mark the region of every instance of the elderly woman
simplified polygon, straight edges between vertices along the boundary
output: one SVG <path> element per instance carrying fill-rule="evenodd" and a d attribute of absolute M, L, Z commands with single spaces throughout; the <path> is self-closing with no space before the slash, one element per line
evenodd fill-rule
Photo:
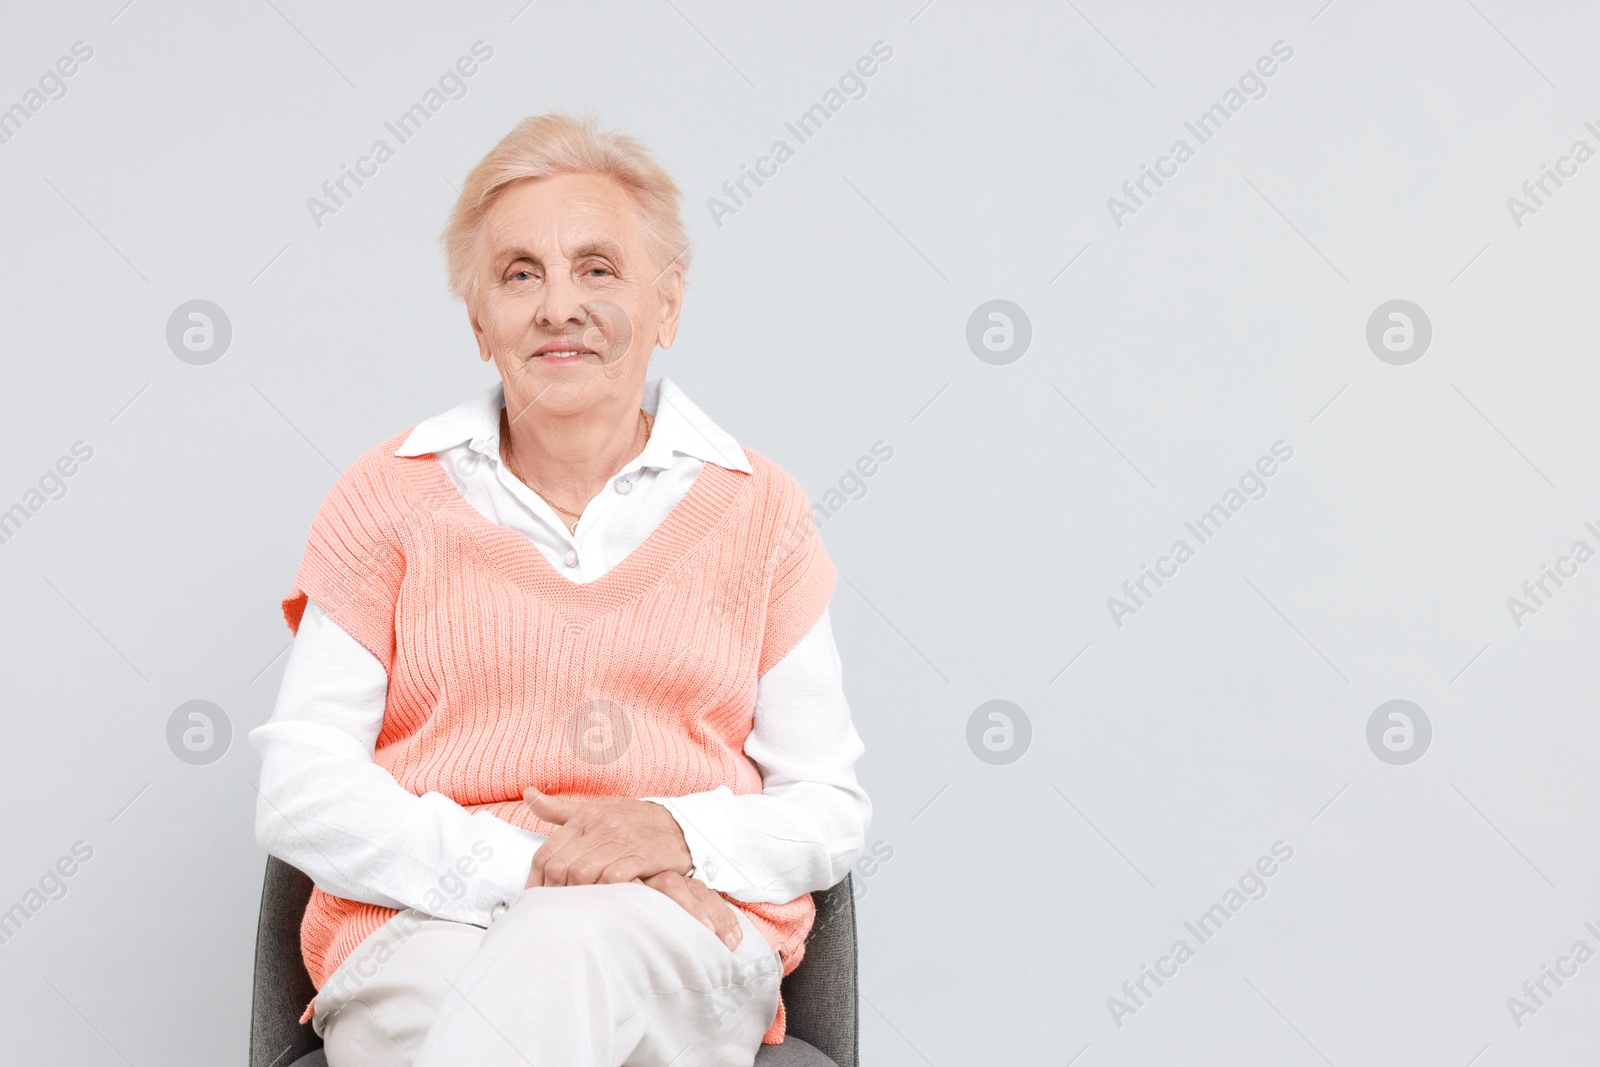
<path fill-rule="evenodd" d="M 264 849 L 308 873 L 316 885 L 301 928 L 303 956 L 318 993 L 307 1011 L 334 1067 L 532 1064 L 574 1067 L 751 1065 L 759 1046 L 785 1034 L 778 982 L 799 963 L 814 915 L 810 893 L 839 883 L 860 851 L 871 808 L 853 773 L 863 747 L 850 719 L 827 611 L 836 579 L 800 486 L 773 462 L 734 441 L 665 377 L 646 380 L 651 353 L 674 343 L 689 257 L 673 181 L 637 141 L 553 114 L 523 121 L 471 171 L 444 234 L 451 288 L 464 300 L 479 353 L 500 375 L 493 388 L 366 451 L 337 480 L 317 514 L 284 613 L 295 636 L 273 718 L 250 734 L 263 762 L 255 833 Z"/>

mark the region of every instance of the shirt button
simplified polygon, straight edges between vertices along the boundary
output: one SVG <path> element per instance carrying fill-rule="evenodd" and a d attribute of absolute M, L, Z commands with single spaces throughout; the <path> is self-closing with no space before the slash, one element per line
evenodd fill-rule
<path fill-rule="evenodd" d="M 578 555 L 575 550 L 569 550 L 566 554 L 564 561 L 566 566 L 570 568 L 577 566 L 579 561 Z"/>
<path fill-rule="evenodd" d="M 632 481 L 625 477 L 619 477 L 614 484 L 616 491 L 620 494 L 626 494 L 630 492 L 632 487 Z"/>
<path fill-rule="evenodd" d="M 717 871 L 714 862 L 708 859 L 704 867 L 704 874 L 706 879 L 714 879 L 717 875 Z"/>
<path fill-rule="evenodd" d="M 489 915 L 491 922 L 497 920 L 505 914 L 508 909 L 504 903 L 498 903 L 490 908 Z"/>

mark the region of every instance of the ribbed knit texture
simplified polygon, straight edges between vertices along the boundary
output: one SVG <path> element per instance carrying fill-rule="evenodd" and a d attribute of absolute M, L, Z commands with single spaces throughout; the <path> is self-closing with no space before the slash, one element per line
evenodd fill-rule
<path fill-rule="evenodd" d="M 599 579 L 581 586 L 558 574 L 531 540 L 482 516 L 464 499 L 433 456 L 395 457 L 408 430 L 362 455 L 337 480 L 314 520 L 293 590 L 282 601 L 285 620 L 297 632 L 308 595 L 385 666 L 390 682 L 374 760 L 414 795 L 434 791 L 540 834 L 557 828 L 535 817 L 521 800 L 524 787 L 579 796 L 677 796 L 728 786 L 735 795 L 761 792 L 761 775 L 742 750 L 752 726 L 758 677 L 806 636 L 828 604 L 836 579 L 800 486 L 773 462 L 745 448 L 753 474 L 706 463 L 687 494 L 639 547 Z M 301 928 L 302 951 L 313 982 L 319 990 L 350 952 L 397 911 L 333 896 L 315 888 Z M 815 911 L 809 894 L 780 905 L 730 899 L 782 955 L 785 975 L 800 963 Z M 781 1041 L 786 1017 L 781 1004 L 765 1043 Z"/>

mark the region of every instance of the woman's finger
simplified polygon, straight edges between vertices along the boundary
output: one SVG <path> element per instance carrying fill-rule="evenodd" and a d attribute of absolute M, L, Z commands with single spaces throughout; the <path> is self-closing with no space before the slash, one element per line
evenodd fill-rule
<path fill-rule="evenodd" d="M 623 851 L 616 855 L 595 880 L 607 884 L 634 881 L 640 881 L 649 876 L 661 873 L 658 865 L 648 863 L 644 857 L 632 851 Z"/>
<path fill-rule="evenodd" d="M 676 872 L 668 871 L 644 880 L 646 884 L 663 892 L 681 905 L 731 950 L 735 950 L 742 939 L 742 932 L 730 906 L 721 896 L 710 890 L 700 880 L 684 877 Z"/>
<path fill-rule="evenodd" d="M 566 863 L 564 886 L 574 886 L 596 884 L 602 881 L 602 874 L 620 858 L 620 848 L 616 842 L 590 834 L 579 838 L 567 849 L 562 858 Z"/>
<path fill-rule="evenodd" d="M 714 932 L 732 949 L 736 949 L 742 940 L 743 930 L 737 919 L 734 909 L 725 899 L 698 879 L 686 879 L 697 895 L 706 902 L 706 906 L 713 918 L 715 925 Z"/>
<path fill-rule="evenodd" d="M 536 849 L 532 868 L 540 878 L 535 884 L 545 886 L 557 886 L 566 884 L 567 865 L 588 846 L 579 844 L 584 835 L 582 829 L 563 825 Z"/>
<path fill-rule="evenodd" d="M 686 879 L 675 872 L 664 872 L 643 880 L 645 884 L 662 892 L 681 906 L 715 936 L 719 936 L 714 919 L 705 902 L 693 892 Z"/>

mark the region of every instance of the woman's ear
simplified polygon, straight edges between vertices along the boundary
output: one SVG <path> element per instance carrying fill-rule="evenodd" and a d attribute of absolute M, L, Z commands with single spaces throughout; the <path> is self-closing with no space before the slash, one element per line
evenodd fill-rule
<path fill-rule="evenodd" d="M 487 340 L 486 334 L 479 320 L 477 308 L 475 303 L 468 303 L 467 308 L 469 320 L 480 350 L 480 359 L 485 362 L 492 361 L 492 353 Z"/>
<path fill-rule="evenodd" d="M 674 342 L 680 319 L 684 284 L 682 268 L 673 267 L 664 279 L 666 291 L 662 304 L 662 312 L 657 339 L 658 346 L 663 349 L 669 349 Z"/>

